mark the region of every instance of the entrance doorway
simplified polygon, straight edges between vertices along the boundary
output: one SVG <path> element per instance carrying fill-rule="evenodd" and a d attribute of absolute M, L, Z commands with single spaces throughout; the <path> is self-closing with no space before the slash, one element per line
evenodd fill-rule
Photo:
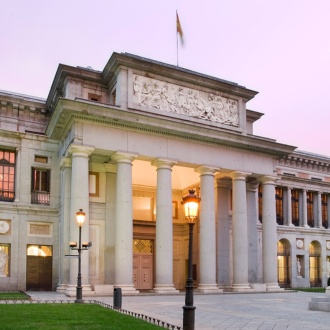
<path fill-rule="evenodd" d="M 153 240 L 133 239 L 133 273 L 134 287 L 138 290 L 149 290 L 153 288 Z"/>
<path fill-rule="evenodd" d="M 26 278 L 26 290 L 37 291 L 52 291 L 52 246 L 28 245 L 27 248 L 27 255 Z"/>

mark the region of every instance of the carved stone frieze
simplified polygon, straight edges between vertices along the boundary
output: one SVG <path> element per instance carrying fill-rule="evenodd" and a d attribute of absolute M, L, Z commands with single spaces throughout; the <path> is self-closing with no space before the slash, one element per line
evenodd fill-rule
<path fill-rule="evenodd" d="M 206 120 L 226 125 L 237 127 L 239 126 L 239 119 L 238 104 L 237 100 L 227 98 L 215 93 L 206 92 L 195 89 L 188 88 L 159 80 L 149 78 L 134 74 L 133 77 L 133 103 L 150 108 L 156 109 Z"/>

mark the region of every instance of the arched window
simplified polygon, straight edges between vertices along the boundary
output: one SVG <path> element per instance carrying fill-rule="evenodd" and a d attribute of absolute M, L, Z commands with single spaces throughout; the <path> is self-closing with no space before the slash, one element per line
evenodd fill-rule
<path fill-rule="evenodd" d="M 321 287 L 322 285 L 321 272 L 321 248 L 320 243 L 316 241 L 312 241 L 309 247 L 309 266 L 310 282 L 310 286 L 313 287 Z"/>
<path fill-rule="evenodd" d="M 290 242 L 285 239 L 281 239 L 283 240 L 278 241 L 277 250 L 278 262 L 277 266 L 278 274 L 278 282 L 280 287 L 284 288 L 288 288 L 291 286 L 290 275 Z"/>

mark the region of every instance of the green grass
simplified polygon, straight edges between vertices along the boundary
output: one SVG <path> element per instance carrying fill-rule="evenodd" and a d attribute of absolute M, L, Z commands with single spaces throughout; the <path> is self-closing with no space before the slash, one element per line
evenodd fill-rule
<path fill-rule="evenodd" d="M 42 329 L 53 330 L 102 330 L 106 329 L 125 330 L 132 329 L 136 330 L 141 329 L 160 329 L 160 327 L 135 318 L 101 306 L 87 303 L 83 304 L 71 304 L 66 303 L 60 304 L 31 304 L 0 304 L 1 325 L 0 326 L 1 330 L 38 330 Z"/>
<path fill-rule="evenodd" d="M 18 292 L 0 292 L 0 300 L 27 300 L 31 298 L 23 292 L 22 292 L 16 291 Z"/>

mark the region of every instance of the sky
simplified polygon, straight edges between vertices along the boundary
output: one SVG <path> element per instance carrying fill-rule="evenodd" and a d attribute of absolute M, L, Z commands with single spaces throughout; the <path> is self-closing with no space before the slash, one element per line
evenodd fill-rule
<path fill-rule="evenodd" d="M 298 147 L 299 150 L 330 156 L 330 110 L 330 0 L 324 0 L 147 0 L 28 0 L 9 0 L 1 3 L 0 36 L 0 90 L 47 98 L 51 85 L 59 63 L 74 66 L 90 67 L 101 72 L 113 52 L 126 52 L 173 65 L 181 67 L 237 83 L 258 92 L 255 98 L 247 103 L 247 108 L 265 114 L 254 124 L 254 134 L 274 139 L 278 142 Z M 184 36 L 184 47 L 179 44 L 177 55 L 176 11 L 177 9 Z"/>

